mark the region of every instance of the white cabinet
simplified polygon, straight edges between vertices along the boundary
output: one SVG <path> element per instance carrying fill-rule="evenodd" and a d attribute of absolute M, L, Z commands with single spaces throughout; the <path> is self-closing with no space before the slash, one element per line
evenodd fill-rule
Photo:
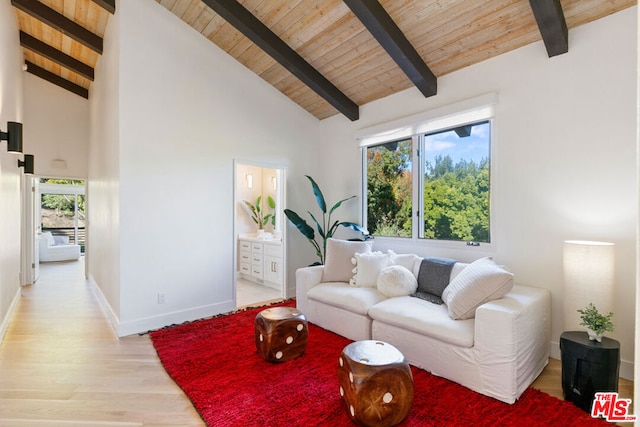
<path fill-rule="evenodd" d="M 264 244 L 264 267 L 263 271 L 264 275 L 264 280 L 281 286 L 283 282 L 282 253 L 282 245 L 276 245 Z"/>
<path fill-rule="evenodd" d="M 248 238 L 239 238 L 239 249 L 238 268 L 243 277 L 276 289 L 280 290 L 282 286 L 284 277 L 283 270 L 283 256 L 282 243 L 279 241 L 260 241 L 256 239 Z"/>
<path fill-rule="evenodd" d="M 251 275 L 257 279 L 263 279 L 263 245 L 260 243 L 251 243 Z"/>
<path fill-rule="evenodd" d="M 239 272 L 244 275 L 248 276 L 251 275 L 251 243 L 245 240 L 239 240 L 239 256 L 238 260 L 239 264 Z"/>

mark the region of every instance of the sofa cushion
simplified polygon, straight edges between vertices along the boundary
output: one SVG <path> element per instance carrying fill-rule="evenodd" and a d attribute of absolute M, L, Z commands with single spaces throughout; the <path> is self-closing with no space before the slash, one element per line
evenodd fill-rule
<path fill-rule="evenodd" d="M 381 252 L 367 252 L 363 253 L 355 253 L 351 263 L 356 267 L 352 270 L 354 274 L 350 282 L 351 286 L 362 287 L 376 287 L 378 276 L 382 270 L 388 266 L 390 257 L 389 254 L 384 254 Z"/>
<path fill-rule="evenodd" d="M 359 241 L 349 241 L 330 238 L 327 241 L 325 264 L 323 271 L 323 282 L 348 282 L 352 276 L 353 267 L 351 260 L 356 252 L 360 253 L 371 252 L 373 241 L 367 241 L 363 242 Z"/>
<path fill-rule="evenodd" d="M 308 291 L 307 296 L 309 300 L 315 300 L 359 314 L 363 315 L 367 315 L 369 308 L 387 298 L 375 288 L 359 288 L 348 285 L 350 284 L 339 282 L 329 282 L 327 283 L 321 283 L 313 287 Z"/>
<path fill-rule="evenodd" d="M 383 269 L 378 276 L 377 281 L 377 289 L 384 295 L 388 297 L 408 296 L 416 291 L 418 285 L 415 277 L 411 271 L 400 265 L 392 265 Z"/>
<path fill-rule="evenodd" d="M 417 291 L 413 296 L 417 297 L 436 304 L 443 304 L 442 294 L 447 285 L 449 284 L 453 267 L 456 263 L 455 260 L 447 258 L 424 258 L 421 262 L 417 279 L 418 285 Z"/>
<path fill-rule="evenodd" d="M 470 264 L 454 278 L 444 291 L 442 297 L 448 308 L 450 316 L 454 319 L 469 319 L 475 317 L 475 309 L 485 303 L 502 297 L 513 288 L 513 274 L 500 267 L 491 258 L 482 258 Z"/>
<path fill-rule="evenodd" d="M 415 254 L 397 254 L 391 250 L 387 251 L 390 256 L 390 265 L 399 265 L 404 267 L 411 271 L 413 275 L 417 278 L 422 257 Z"/>
<path fill-rule="evenodd" d="M 69 236 L 67 236 L 56 235 L 54 236 L 53 237 L 55 246 L 56 245 L 68 245 L 69 243 Z"/>
<path fill-rule="evenodd" d="M 454 320 L 449 316 L 446 306 L 434 304 L 427 301 L 408 296 L 387 299 L 375 305 L 369 309 L 369 316 L 377 321 L 412 331 L 438 340 L 446 343 L 461 347 L 472 347 L 474 343 L 474 331 L 475 319 L 463 320 Z"/>

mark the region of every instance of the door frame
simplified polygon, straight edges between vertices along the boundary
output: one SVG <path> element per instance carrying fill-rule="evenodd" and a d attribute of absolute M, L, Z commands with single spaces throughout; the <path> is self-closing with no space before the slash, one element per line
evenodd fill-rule
<path fill-rule="evenodd" d="M 35 284 L 39 276 L 39 244 L 38 240 L 41 232 L 40 228 L 38 199 L 39 195 L 39 177 L 34 175 L 22 175 L 22 193 L 21 238 L 22 242 L 21 259 L 22 261 L 20 282 L 22 286 Z"/>
<path fill-rule="evenodd" d="M 286 217 L 283 212 L 286 208 L 286 188 L 288 169 L 286 165 L 274 163 L 243 159 L 234 159 L 233 162 L 233 260 L 232 268 L 233 288 L 233 298 L 234 304 L 237 304 L 238 255 L 238 220 L 240 213 L 238 208 L 241 202 L 238 196 L 238 186 L 245 183 L 238 181 L 238 170 L 239 166 L 248 166 L 269 169 L 274 169 L 280 171 L 280 184 L 277 189 L 280 201 L 280 210 L 277 212 L 280 226 L 279 227 L 282 237 L 282 255 L 283 280 L 280 293 L 281 297 L 285 299 L 289 298 L 287 282 L 288 282 L 287 272 Z"/>

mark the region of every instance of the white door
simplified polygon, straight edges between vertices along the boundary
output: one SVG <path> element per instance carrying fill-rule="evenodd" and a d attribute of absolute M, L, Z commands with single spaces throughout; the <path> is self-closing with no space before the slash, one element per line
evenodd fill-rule
<path fill-rule="evenodd" d="M 39 276 L 39 243 L 38 239 L 40 232 L 40 205 L 38 188 L 39 184 L 39 178 L 28 175 L 23 175 L 22 182 L 23 197 L 22 200 L 22 240 L 23 244 L 22 257 L 22 285 L 34 284 L 37 280 Z"/>
<path fill-rule="evenodd" d="M 33 232 L 32 237 L 33 244 L 32 253 L 32 283 L 35 283 L 39 277 L 39 238 L 41 234 L 41 209 L 39 186 L 39 179 L 35 177 L 32 177 L 33 183 L 31 196 L 33 209 L 31 213 L 32 215 L 32 228 Z"/>

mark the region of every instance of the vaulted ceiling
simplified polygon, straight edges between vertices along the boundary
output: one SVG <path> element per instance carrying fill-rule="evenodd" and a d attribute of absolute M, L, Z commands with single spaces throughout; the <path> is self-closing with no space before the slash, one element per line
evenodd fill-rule
<path fill-rule="evenodd" d="M 25 63 L 27 71 L 88 99 L 90 83 L 94 78 L 94 69 L 103 49 L 103 38 L 109 15 L 115 11 L 115 0 L 10 0 L 16 12 L 20 33 L 20 43 L 23 48 Z"/>
<path fill-rule="evenodd" d="M 185 0 L 155 0 L 160 4 L 317 118 L 322 119 L 341 113 L 353 121 L 358 119 L 359 106 L 411 87 L 428 97 L 436 94 L 438 77 L 543 39 L 545 50 L 540 52 L 540 61 L 570 51 L 568 30 L 638 4 L 636 0 L 378 0 Z M 27 71 L 84 97 L 88 97 L 95 66 L 102 52 L 102 40 L 109 17 L 115 12 L 115 0 L 10 0 L 16 11 Z"/>

